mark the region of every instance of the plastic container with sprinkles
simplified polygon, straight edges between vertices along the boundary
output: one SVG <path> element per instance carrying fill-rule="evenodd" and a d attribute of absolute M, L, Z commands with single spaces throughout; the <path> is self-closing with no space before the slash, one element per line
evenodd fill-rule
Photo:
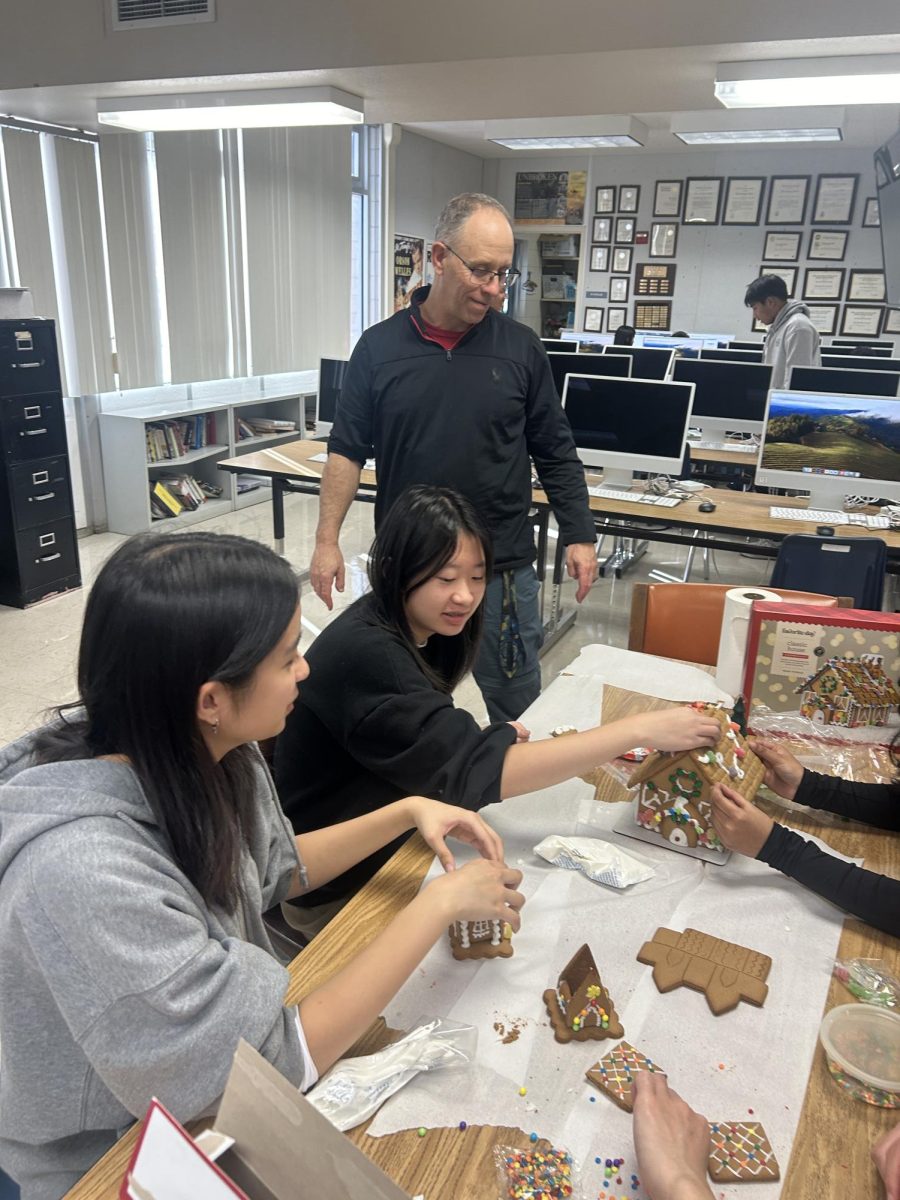
<path fill-rule="evenodd" d="M 819 1030 L 829 1071 L 836 1084 L 854 1098 L 884 1108 L 900 1108 L 900 1015 L 875 1006 L 864 1004 L 850 1004 L 832 1008 L 825 1016 Z"/>

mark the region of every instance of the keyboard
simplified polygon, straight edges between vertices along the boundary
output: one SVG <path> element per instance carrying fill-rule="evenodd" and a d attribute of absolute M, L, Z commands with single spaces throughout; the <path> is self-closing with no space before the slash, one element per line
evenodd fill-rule
<path fill-rule="evenodd" d="M 769 511 L 772 518 L 790 520 L 812 521 L 818 524 L 833 525 L 848 525 L 873 529 L 890 529 L 890 521 L 887 516 L 824 510 L 789 508 L 772 506 Z"/>
<path fill-rule="evenodd" d="M 652 493 L 640 493 L 607 488 L 597 485 L 592 485 L 587 488 L 589 495 L 602 499 L 654 505 L 664 507 L 674 507 L 681 503 L 683 498 L 678 496 L 660 495 Z"/>
<path fill-rule="evenodd" d="M 699 449 L 721 451 L 735 451 L 740 453 L 753 454 L 758 454 L 759 450 L 759 445 L 745 442 L 724 442 L 702 441 L 697 442 L 689 441 L 688 446 Z"/>

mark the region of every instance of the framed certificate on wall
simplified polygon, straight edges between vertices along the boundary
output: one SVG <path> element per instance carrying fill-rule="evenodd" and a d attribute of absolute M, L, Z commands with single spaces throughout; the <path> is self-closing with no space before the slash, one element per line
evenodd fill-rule
<path fill-rule="evenodd" d="M 811 231 L 807 257 L 811 260 L 843 261 L 846 251 L 848 235 L 846 231 L 818 230 Z"/>
<path fill-rule="evenodd" d="M 604 272 L 608 270 L 609 254 L 609 246 L 605 245 L 592 245 L 590 249 L 590 271 L 595 272 Z"/>
<path fill-rule="evenodd" d="M 609 298 L 611 303 L 627 303 L 629 296 L 630 280 L 628 276 L 620 276 L 610 279 Z"/>
<path fill-rule="evenodd" d="M 883 331 L 884 334 L 893 334 L 900 335 L 900 307 L 886 310 Z"/>
<path fill-rule="evenodd" d="M 867 306 L 846 304 L 842 313 L 841 336 L 877 337 L 880 331 L 881 322 L 884 310 L 879 306 Z"/>
<path fill-rule="evenodd" d="M 870 197 L 865 201 L 862 224 L 863 228 L 874 228 L 880 226 L 880 218 L 879 203 L 877 197 Z"/>
<path fill-rule="evenodd" d="M 592 229 L 592 242 L 597 243 L 610 243 L 612 240 L 612 219 L 609 217 L 594 217 Z"/>
<path fill-rule="evenodd" d="M 663 180 L 656 183 L 655 187 L 653 216 L 677 219 L 680 216 L 683 180 Z"/>
<path fill-rule="evenodd" d="M 775 176 L 772 180 L 765 224 L 804 224 L 810 176 L 796 175 L 798 176 Z"/>
<path fill-rule="evenodd" d="M 652 223 L 651 228 L 651 234 L 649 248 L 649 257 L 674 257 L 676 252 L 678 227 L 676 223 Z"/>
<path fill-rule="evenodd" d="M 688 178 L 686 182 L 686 191 L 682 223 L 687 224 L 718 224 L 719 220 L 723 179 L 719 177 L 704 177 L 700 178 Z"/>
<path fill-rule="evenodd" d="M 627 308 L 610 306 L 607 310 L 606 325 L 607 332 L 613 332 L 622 325 L 627 323 Z"/>
<path fill-rule="evenodd" d="M 640 192 L 640 186 L 636 185 L 622 185 L 619 190 L 619 212 L 624 213 L 632 213 L 636 214 L 638 212 Z"/>
<path fill-rule="evenodd" d="M 604 310 L 600 307 L 586 307 L 584 315 L 584 332 L 602 332 Z"/>
<path fill-rule="evenodd" d="M 630 273 L 632 261 L 632 249 L 630 246 L 622 247 L 616 246 L 613 251 L 612 272 L 615 273 L 626 274 Z"/>
<path fill-rule="evenodd" d="M 595 190 L 595 207 L 594 212 L 597 214 L 610 214 L 616 211 L 616 187 L 612 186 L 598 186 Z"/>
<path fill-rule="evenodd" d="M 836 333 L 838 308 L 838 304 L 809 304 L 808 308 L 810 320 L 820 335 L 827 336 L 832 336 Z"/>
<path fill-rule="evenodd" d="M 766 235 L 764 246 L 763 259 L 769 261 L 798 262 L 802 235 L 798 232 L 787 232 L 769 231 Z"/>
<path fill-rule="evenodd" d="M 832 300 L 839 300 L 842 296 L 846 272 L 845 268 L 806 268 L 803 291 L 803 299 Z"/>
<path fill-rule="evenodd" d="M 886 299 L 885 273 L 881 270 L 851 269 L 847 297 L 847 301 L 861 301 L 883 303 Z"/>
<path fill-rule="evenodd" d="M 856 192 L 859 179 L 857 174 L 845 175 L 822 175 L 818 177 L 812 216 L 812 224 L 851 224 Z"/>
<path fill-rule="evenodd" d="M 722 225 L 758 225 L 760 220 L 765 177 L 730 177 L 727 182 L 724 209 L 722 219 Z"/>
<path fill-rule="evenodd" d="M 768 265 L 759 267 L 759 275 L 774 275 L 782 278 L 785 282 L 788 293 L 788 298 L 794 298 L 797 274 L 797 267 L 791 266 L 778 266 Z"/>
<path fill-rule="evenodd" d="M 617 217 L 615 225 L 615 243 L 631 244 L 634 242 L 636 221 L 634 217 Z"/>

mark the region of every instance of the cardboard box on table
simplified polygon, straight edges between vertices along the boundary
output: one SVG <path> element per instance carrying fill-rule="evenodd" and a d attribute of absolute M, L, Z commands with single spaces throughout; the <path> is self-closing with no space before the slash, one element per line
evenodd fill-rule
<path fill-rule="evenodd" d="M 322 1200 L 411 1200 L 408 1196 L 304 1098 L 302 1094 L 246 1042 L 240 1042 L 217 1115 L 214 1130 L 199 1136 L 199 1146 L 175 1119 L 155 1100 L 151 1104 L 137 1145 L 120 1189 L 120 1200 L 255 1200 L 292 1200 L 303 1195 Z M 223 1142 L 229 1146 L 214 1163 L 201 1147 Z"/>

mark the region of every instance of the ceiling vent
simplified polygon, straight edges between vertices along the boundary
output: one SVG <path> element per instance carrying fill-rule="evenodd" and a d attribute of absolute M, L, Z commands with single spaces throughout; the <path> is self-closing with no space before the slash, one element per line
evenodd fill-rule
<path fill-rule="evenodd" d="M 128 29 L 210 22 L 215 20 L 215 0 L 107 0 L 109 23 L 114 32 Z"/>

